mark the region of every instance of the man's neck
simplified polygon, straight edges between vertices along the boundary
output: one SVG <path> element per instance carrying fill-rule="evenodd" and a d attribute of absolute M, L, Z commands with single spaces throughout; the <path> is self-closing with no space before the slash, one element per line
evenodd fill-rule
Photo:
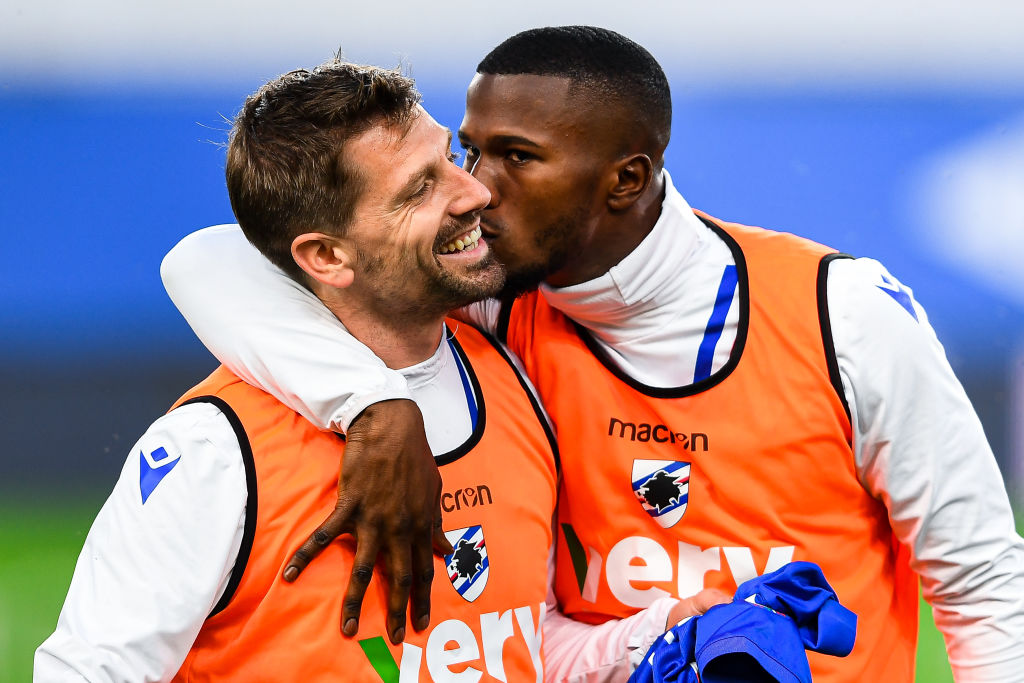
<path fill-rule="evenodd" d="M 418 364 L 430 358 L 437 350 L 444 327 L 444 315 L 418 316 L 383 315 L 373 311 L 366 310 L 331 297 L 318 294 L 323 302 L 355 338 L 366 346 L 391 369 L 398 370 Z"/>
<path fill-rule="evenodd" d="M 581 245 L 578 251 L 579 257 L 567 263 L 565 267 L 548 277 L 544 283 L 551 287 L 566 287 L 590 281 L 606 273 L 636 249 L 652 230 L 659 218 L 665 193 L 665 178 L 659 173 L 644 193 L 629 210 L 617 215 L 606 215 L 591 231 L 585 244 Z"/>

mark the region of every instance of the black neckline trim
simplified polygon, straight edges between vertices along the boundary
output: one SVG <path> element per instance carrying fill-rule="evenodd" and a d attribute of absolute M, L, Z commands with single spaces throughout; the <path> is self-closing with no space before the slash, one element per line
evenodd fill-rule
<path fill-rule="evenodd" d="M 833 338 L 827 299 L 827 281 L 828 269 L 831 262 L 840 259 L 850 259 L 854 257 L 844 253 L 833 253 L 822 258 L 819 264 L 817 279 L 817 303 L 820 327 L 827 367 L 830 381 L 842 404 L 848 420 L 852 421 L 852 414 L 843 387 Z"/>
<path fill-rule="evenodd" d="M 737 333 L 732 352 L 726 364 L 707 378 L 691 384 L 677 387 L 656 387 L 644 384 L 622 371 L 586 328 L 570 318 L 579 336 L 591 352 L 609 372 L 636 391 L 654 398 L 677 398 L 691 396 L 706 391 L 723 381 L 736 368 L 745 347 L 749 322 L 749 286 L 746 262 L 739 244 L 721 227 L 705 217 L 697 216 L 701 221 L 726 243 L 733 255 L 737 271 L 737 292 L 740 308 Z"/>
<path fill-rule="evenodd" d="M 214 616 L 226 608 L 237 589 L 244 574 L 253 545 L 256 530 L 258 506 L 258 493 L 254 457 L 250 442 L 240 419 L 227 402 L 216 396 L 204 395 L 184 401 L 181 406 L 198 403 L 208 403 L 217 407 L 227 419 L 236 435 L 242 456 L 246 480 L 247 496 L 242 539 L 237 557 L 224 592 L 207 618 Z"/>
<path fill-rule="evenodd" d="M 466 441 L 454 449 L 442 454 L 435 456 L 435 461 L 438 467 L 452 463 L 470 452 L 479 442 L 484 432 L 486 420 L 486 408 L 482 389 L 474 370 L 472 364 L 462 348 L 457 338 L 453 336 L 451 340 L 453 349 L 462 361 L 474 390 L 478 410 L 477 421 L 473 432 Z"/>
<path fill-rule="evenodd" d="M 508 365 L 516 377 L 523 391 L 527 396 L 547 439 L 554 458 L 557 472 L 561 472 L 560 455 L 557 441 L 551 425 L 534 391 L 531 387 L 503 344 L 490 334 L 480 332 L 497 351 L 502 358 Z"/>

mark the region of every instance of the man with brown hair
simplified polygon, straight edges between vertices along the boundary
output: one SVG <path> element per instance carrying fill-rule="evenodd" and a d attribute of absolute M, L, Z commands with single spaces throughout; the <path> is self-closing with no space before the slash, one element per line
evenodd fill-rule
<path fill-rule="evenodd" d="M 446 514 L 437 538 L 445 559 L 410 555 L 395 537 L 379 540 L 392 551 L 383 569 L 402 590 L 388 590 L 368 576 L 359 640 L 345 637 L 356 625 L 343 622 L 344 598 L 335 588 L 338 576 L 375 564 L 376 544 L 333 544 L 297 583 L 284 581 L 285 560 L 336 504 L 337 467 L 347 445 L 333 433 L 319 430 L 285 405 L 222 367 L 183 396 L 137 443 L 85 543 L 55 632 L 36 651 L 36 681 L 206 680 L 447 680 L 467 672 L 479 679 L 533 682 L 542 680 L 541 632 L 549 611 L 549 558 L 556 490 L 556 458 L 553 437 L 526 383 L 503 351 L 473 328 L 445 329 L 447 310 L 499 291 L 504 274 L 480 236 L 479 215 L 491 195 L 452 160 L 451 135 L 423 110 L 411 80 L 395 72 L 333 60 L 310 71 L 294 71 L 270 82 L 247 100 L 232 129 L 225 170 L 232 207 L 249 241 L 290 275 L 295 294 L 313 293 L 329 314 L 409 382 L 449 495 L 462 502 Z M 406 598 L 409 590 L 443 617 L 428 627 L 424 614 L 414 614 L 415 633 L 405 633 Z M 642 615 L 617 627 L 651 639 L 666 626 Z M 574 632 L 577 644 L 601 631 L 554 615 L 547 619 Z M 436 501 L 442 492 L 433 485 L 418 493 Z M 570 666 L 594 668 L 573 651 Z M 444 577 L 426 591 L 433 571 Z"/>

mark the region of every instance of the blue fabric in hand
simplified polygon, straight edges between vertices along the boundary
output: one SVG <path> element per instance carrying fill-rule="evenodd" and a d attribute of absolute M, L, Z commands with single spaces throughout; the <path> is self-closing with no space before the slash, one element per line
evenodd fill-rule
<path fill-rule="evenodd" d="M 744 582 L 736 592 L 733 602 L 713 607 L 704 615 L 685 620 L 658 638 L 630 679 L 630 683 L 718 683 L 750 682 L 810 683 L 811 679 L 805 649 L 843 657 L 853 649 L 857 616 L 842 606 L 817 565 L 807 562 L 793 562 L 774 572 Z"/>

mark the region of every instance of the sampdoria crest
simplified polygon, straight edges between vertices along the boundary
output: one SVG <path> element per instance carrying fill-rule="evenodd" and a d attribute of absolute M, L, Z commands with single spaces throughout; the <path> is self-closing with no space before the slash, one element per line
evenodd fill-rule
<path fill-rule="evenodd" d="M 485 540 L 481 526 L 478 525 L 445 532 L 446 537 L 453 547 L 453 553 L 445 556 L 448 576 L 455 590 L 468 601 L 474 601 L 482 592 L 487 582 L 489 570 L 489 562 Z"/>
<path fill-rule="evenodd" d="M 687 507 L 690 472 L 690 462 L 636 459 L 633 463 L 632 476 L 632 489 L 641 506 L 660 526 L 667 528 L 676 524 L 682 517 Z"/>

